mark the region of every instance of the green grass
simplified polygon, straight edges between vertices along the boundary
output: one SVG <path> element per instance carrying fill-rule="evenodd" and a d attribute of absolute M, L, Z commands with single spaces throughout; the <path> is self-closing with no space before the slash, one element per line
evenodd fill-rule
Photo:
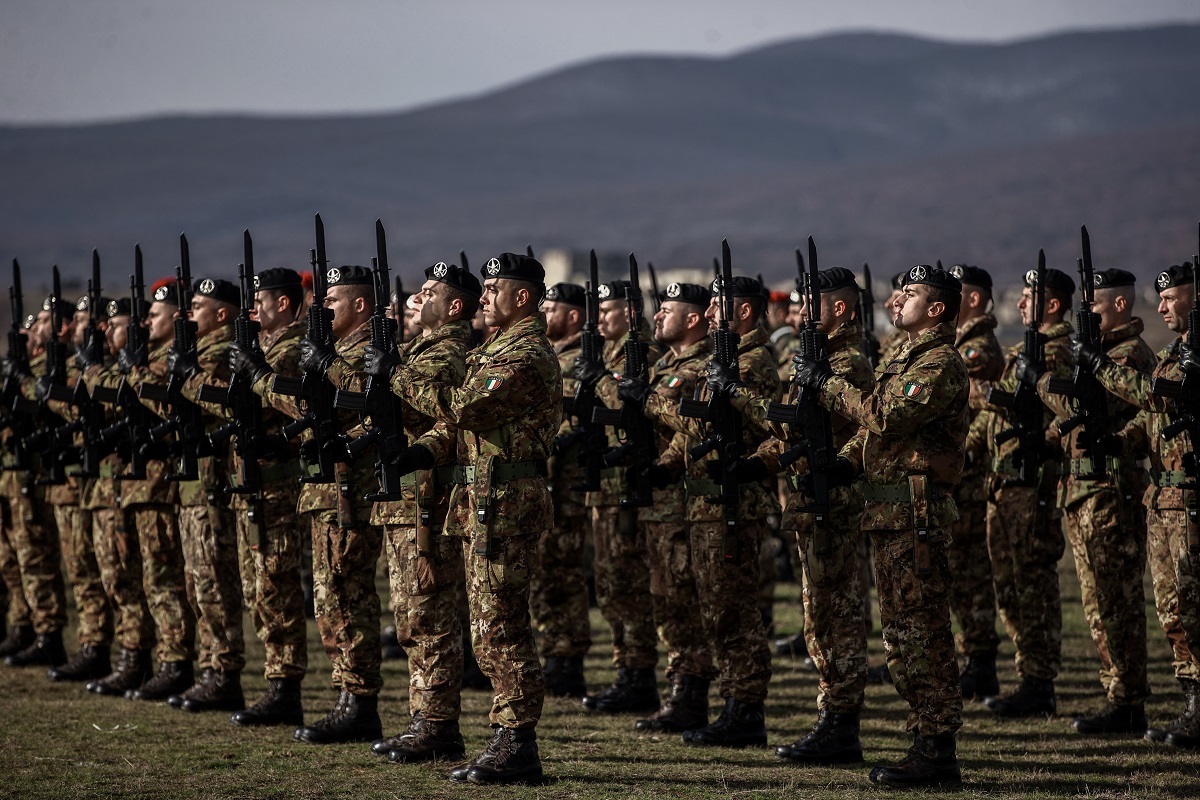
<path fill-rule="evenodd" d="M 883 796 L 866 778 L 871 765 L 900 757 L 910 741 L 902 729 L 906 708 L 891 686 L 869 686 L 862 728 L 868 763 L 851 768 L 802 768 L 777 762 L 769 750 L 724 751 L 686 747 L 675 736 L 638 737 L 632 731 L 633 718 L 588 716 L 576 701 L 548 699 L 538 737 L 548 781 L 544 786 L 484 788 L 454 784 L 445 779 L 450 764 L 394 766 L 371 755 L 366 745 L 314 746 L 293 742 L 290 728 L 238 730 L 223 714 L 193 715 L 166 707 L 86 695 L 78 685 L 51 684 L 41 671 L 0 667 L 0 797 L 29 798 L 111 797 L 132 798 L 545 798 L 850 798 Z M 1084 624 L 1070 557 L 1062 563 L 1065 632 L 1063 673 L 1058 684 L 1059 717 L 1033 721 L 1000 721 L 978 703 L 968 702 L 958 748 L 966 784 L 963 796 L 998 798 L 1200 797 L 1200 756 L 1131 737 L 1082 737 L 1069 730 L 1070 717 L 1097 708 L 1102 701 L 1093 649 Z M 815 675 L 787 658 L 777 658 L 767 709 L 772 744 L 791 742 L 814 720 Z M 1148 604 L 1153 694 L 1148 710 L 1153 724 L 1175 717 L 1181 696 L 1171 674 L 1169 650 Z M 405 662 L 386 662 L 381 708 L 386 733 L 394 733 L 407 722 L 407 671 Z M 310 721 L 324 714 L 333 704 L 328 665 L 310 624 L 311 673 L 305 682 L 304 700 Z M 490 737 L 486 715 L 491 697 L 479 692 L 466 692 L 462 726 L 471 755 Z M 606 628 L 593 611 L 596 643 L 587 664 L 589 680 L 596 686 L 611 679 Z M 781 585 L 777 613 L 782 631 L 798 626 L 797 586 Z M 261 648 L 250 636 L 247 659 L 256 667 L 243 681 L 252 702 L 262 690 Z M 1000 678 L 1006 687 L 1012 684 L 1011 645 L 1004 641 Z M 882 658 L 877 633 L 871 642 L 873 664 Z"/>

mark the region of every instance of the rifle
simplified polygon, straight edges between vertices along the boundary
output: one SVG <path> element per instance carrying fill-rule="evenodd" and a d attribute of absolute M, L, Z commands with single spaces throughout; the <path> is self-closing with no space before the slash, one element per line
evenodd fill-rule
<path fill-rule="evenodd" d="M 688 450 L 689 457 L 693 462 L 698 461 L 714 450 L 718 451 L 717 461 L 722 465 L 720 494 L 704 498 L 708 503 L 723 505 L 725 532 L 723 543 L 723 558 L 728 561 L 737 560 L 737 512 L 740 499 L 740 487 L 733 472 L 728 469 L 744 456 L 741 416 L 723 393 L 710 394 L 707 401 L 696 398 L 682 398 L 679 407 L 679 415 L 703 420 L 711 426 L 713 434 Z M 713 335 L 713 351 L 712 360 L 737 372 L 739 335 L 730 329 L 730 321 L 734 315 L 733 283 L 730 251 L 727 240 L 722 240 L 721 274 L 717 281 L 721 318 Z"/>
<path fill-rule="evenodd" d="M 577 440 L 583 440 L 579 459 L 584 468 L 584 480 L 571 488 L 576 491 L 595 491 L 600 489 L 600 475 L 604 456 L 607 450 L 607 438 L 603 424 L 595 421 L 595 412 L 604 408 L 603 404 L 596 395 L 595 388 L 580 382 L 577 386 L 575 395 L 570 404 L 573 431 L 564 450 Z M 590 253 L 589 278 L 586 284 L 585 322 L 581 335 L 581 360 L 598 364 L 603 364 L 603 336 L 598 332 L 599 294 L 598 260 L 593 249 Z"/>
<path fill-rule="evenodd" d="M 874 300 L 871 274 L 869 264 L 864 262 L 863 267 L 863 287 L 860 291 L 859 299 L 862 330 L 861 347 L 873 368 L 878 366 L 881 351 L 880 344 L 875 332 Z"/>
<path fill-rule="evenodd" d="M 662 297 L 660 293 L 655 271 L 652 262 L 647 262 L 647 267 L 649 275 L 652 293 L 652 303 L 655 314 L 661 309 Z"/>
<path fill-rule="evenodd" d="M 70 402 L 77 410 L 76 418 L 59 429 L 56 435 L 60 445 L 60 450 L 65 464 L 79 464 L 79 469 L 73 474 L 78 477 L 93 478 L 99 476 L 99 463 L 111 450 L 103 440 L 101 435 L 105 425 L 105 411 L 102 403 L 89 392 L 86 382 L 80 374 L 72 391 Z M 84 333 L 80 359 L 86 364 L 103 363 L 104 351 L 104 336 L 97 323 L 98 308 L 101 302 L 100 261 L 98 250 L 92 249 L 92 276 L 87 285 L 88 308 L 89 318 Z M 77 448 L 69 447 L 75 433 L 82 433 L 83 445 Z"/>
<path fill-rule="evenodd" d="M 1006 416 L 1012 426 L 996 434 L 994 441 L 998 445 L 1015 438 L 1019 441 L 1015 458 L 1018 470 L 1017 485 L 1034 486 L 1038 484 L 1044 444 L 1044 406 L 1034 387 L 1018 381 L 1013 393 L 1005 392 L 994 387 L 988 392 L 988 403 L 1007 409 Z M 1037 366 L 1044 366 L 1045 335 L 1040 332 L 1045 310 L 1045 293 L 1044 284 L 1046 271 L 1044 250 L 1039 250 L 1037 271 L 1033 273 L 1032 289 L 1034 311 L 1031 321 L 1025 332 L 1023 352 L 1027 358 Z"/>
<path fill-rule="evenodd" d="M 12 262 L 12 283 L 10 287 L 10 306 L 12 317 L 8 340 L 7 362 L 1 397 L 2 406 L 6 413 L 0 426 L 0 430 L 12 429 L 7 444 L 14 456 L 12 464 L 3 468 L 10 470 L 25 470 L 29 468 L 28 452 L 24 445 L 24 439 L 30 435 L 32 418 L 28 413 L 18 409 L 17 405 L 26 405 L 27 401 L 20 391 L 21 380 L 30 374 L 28 347 L 28 335 L 20 328 L 24 318 L 20 266 L 18 260 L 14 258 Z"/>
<path fill-rule="evenodd" d="M 64 468 L 68 457 L 58 431 L 65 425 L 65 421 L 48 407 L 48 401 L 70 402 L 73 393 L 67 388 L 66 363 L 66 349 L 60 338 L 62 320 L 59 311 L 59 301 L 61 297 L 61 282 L 57 264 L 52 269 L 52 295 L 48 301 L 50 317 L 50 334 L 46 346 L 46 357 L 44 373 L 37 380 L 37 394 L 39 398 L 36 414 L 39 423 L 34 431 L 25 438 L 23 445 L 29 450 L 41 453 L 43 466 L 49 465 L 45 476 L 35 479 L 35 485 L 62 485 L 66 480 Z"/>

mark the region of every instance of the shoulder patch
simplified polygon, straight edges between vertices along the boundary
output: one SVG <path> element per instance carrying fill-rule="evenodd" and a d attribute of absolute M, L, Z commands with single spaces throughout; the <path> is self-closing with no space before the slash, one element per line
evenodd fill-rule
<path fill-rule="evenodd" d="M 914 398 L 920 395 L 924 390 L 924 385 L 913 381 L 905 382 L 902 392 L 906 398 Z"/>
<path fill-rule="evenodd" d="M 964 353 L 964 357 L 970 360 L 974 360 L 980 357 L 981 353 L 976 348 L 972 347 L 967 347 Z"/>
<path fill-rule="evenodd" d="M 678 376 L 671 375 L 667 380 L 665 385 L 669 388 L 673 388 L 683 382 Z"/>
<path fill-rule="evenodd" d="M 490 377 L 485 380 L 484 387 L 484 391 L 492 391 L 499 387 L 503 382 L 503 378 L 497 377 Z"/>

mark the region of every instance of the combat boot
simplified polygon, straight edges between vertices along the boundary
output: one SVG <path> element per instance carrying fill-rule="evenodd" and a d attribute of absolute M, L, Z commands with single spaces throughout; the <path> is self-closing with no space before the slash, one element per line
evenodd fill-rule
<path fill-rule="evenodd" d="M 863 762 L 863 753 L 860 737 L 860 718 L 858 712 L 840 713 L 821 708 L 815 724 L 808 734 L 794 743 L 777 747 L 775 752 L 778 759 L 798 763 L 820 765 L 830 765 Z"/>
<path fill-rule="evenodd" d="M 1178 721 L 1179 725 L 1165 735 L 1164 741 L 1171 746 L 1192 750 L 1200 749 L 1200 685 L 1193 681 L 1183 681 L 1185 696 L 1185 709 Z"/>
<path fill-rule="evenodd" d="M 608 687 L 597 695 L 583 697 L 583 706 L 589 710 L 604 713 L 641 712 L 658 710 L 660 704 L 656 686 L 656 677 L 654 668 L 619 668 L 616 680 Z"/>
<path fill-rule="evenodd" d="M 1148 725 L 1143 703 L 1117 706 L 1107 702 L 1105 706 L 1098 714 L 1074 718 L 1072 725 L 1076 731 L 1083 734 L 1134 733 L 1140 734 L 1146 731 Z"/>
<path fill-rule="evenodd" d="M 303 727 L 303 713 L 300 690 L 301 684 L 300 679 L 269 679 L 266 692 L 258 702 L 248 708 L 238 711 L 231 716 L 231 723 L 242 726 L 262 726 L 286 724 Z"/>
<path fill-rule="evenodd" d="M 17 625 L 10 629 L 4 639 L 0 644 L 0 657 L 6 658 L 23 650 L 34 643 L 36 636 L 32 625 Z"/>
<path fill-rule="evenodd" d="M 708 724 L 708 693 L 710 681 L 697 677 L 685 675 L 676 677 L 667 696 L 660 709 L 648 718 L 639 720 L 635 724 L 636 731 L 644 733 L 663 732 L 680 732 L 702 728 Z"/>
<path fill-rule="evenodd" d="M 536 731 L 532 729 L 514 729 L 499 727 L 483 752 L 468 764 L 451 770 L 450 777 L 453 781 L 486 784 L 536 783 L 543 781 L 543 772 L 537 745 Z"/>
<path fill-rule="evenodd" d="M 52 681 L 85 681 L 102 678 L 112 672 L 110 648 L 104 645 L 81 645 L 77 655 L 65 664 L 59 667 L 54 667 L 47 671 L 48 678 Z"/>
<path fill-rule="evenodd" d="M 101 679 L 88 682 L 85 687 L 86 691 L 99 695 L 125 697 L 126 693 L 136 689 L 148 680 L 152 674 L 152 664 L 150 651 L 141 649 L 126 649 L 122 648 L 119 655 L 116 669 Z"/>
<path fill-rule="evenodd" d="M 547 695 L 555 697 L 576 697 L 581 698 L 587 696 L 587 688 L 583 670 L 583 658 L 576 656 L 561 657 L 553 656 L 547 656 L 543 672 L 545 691 Z"/>
<path fill-rule="evenodd" d="M 869 778 L 872 783 L 897 788 L 962 788 L 962 778 L 956 755 L 955 735 L 950 733 L 926 737 L 918 734 L 906 757 L 896 764 L 876 767 L 870 771 Z"/>
<path fill-rule="evenodd" d="M 1014 691 L 1002 696 L 985 698 L 984 704 L 1000 717 L 1025 717 L 1041 715 L 1054 715 L 1056 711 L 1056 699 L 1053 682 L 1050 680 L 1026 677 Z"/>
<path fill-rule="evenodd" d="M 426 720 L 419 714 L 415 716 L 404 733 L 382 741 L 391 745 L 385 754 L 390 763 L 411 763 L 445 759 L 457 760 L 465 756 L 465 744 L 460 732 L 458 720 L 438 721 Z M 378 754 L 378 749 L 374 744 L 371 749 Z"/>
<path fill-rule="evenodd" d="M 240 679 L 240 670 L 217 670 L 211 680 L 200 690 L 185 697 L 181 705 L 182 709 L 189 712 L 222 711 L 237 711 L 245 708 L 244 696 Z"/>
<path fill-rule="evenodd" d="M 1180 716 L 1160 728 L 1148 728 L 1144 738 L 1151 741 L 1164 742 L 1168 734 L 1184 727 L 1200 713 L 1200 684 L 1190 680 L 1180 680 L 1184 695 L 1184 709 Z"/>
<path fill-rule="evenodd" d="M 127 699 L 154 702 L 164 701 L 173 694 L 180 694 L 194 683 L 193 663 L 189 660 L 160 662 L 158 672 L 141 686 L 126 693 Z"/>
<path fill-rule="evenodd" d="M 382 737 L 382 727 L 378 712 L 378 696 L 353 695 L 343 689 L 333 709 L 327 716 L 308 726 L 298 728 L 294 734 L 294 740 L 317 744 L 329 744 L 372 741 Z"/>
<path fill-rule="evenodd" d="M 10 655 L 5 658 L 5 664 L 16 667 L 38 666 L 55 667 L 64 664 L 67 660 L 61 631 L 54 631 L 49 633 L 36 636 L 32 644 L 16 653 Z"/>
<path fill-rule="evenodd" d="M 1000 689 L 996 669 L 996 650 L 968 654 L 966 662 L 960 674 L 960 685 L 963 699 L 984 698 L 997 695 Z"/>
<path fill-rule="evenodd" d="M 776 655 L 789 656 L 802 659 L 808 656 L 808 652 L 806 642 L 803 631 L 790 636 L 774 639 L 774 647 Z"/>
<path fill-rule="evenodd" d="M 181 708 L 186 698 L 204 690 L 207 685 L 215 678 L 215 670 L 211 667 L 205 667 L 198 676 L 193 684 L 180 693 L 173 694 L 167 697 L 166 701 L 169 706 L 176 708 Z"/>
<path fill-rule="evenodd" d="M 390 624 L 383 628 L 380 635 L 381 641 L 381 652 L 383 660 L 403 660 L 407 658 L 407 654 L 403 648 L 398 642 L 398 634 L 396 625 Z"/>
<path fill-rule="evenodd" d="M 724 709 L 716 721 L 704 727 L 683 732 L 682 741 L 688 744 L 704 746 L 719 746 L 733 748 L 765 746 L 767 742 L 763 703 L 747 703 L 729 696 Z"/>

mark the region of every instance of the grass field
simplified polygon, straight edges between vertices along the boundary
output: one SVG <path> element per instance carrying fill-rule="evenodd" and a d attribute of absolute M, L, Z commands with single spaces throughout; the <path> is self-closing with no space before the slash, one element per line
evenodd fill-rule
<path fill-rule="evenodd" d="M 544 786 L 484 788 L 450 783 L 445 776 L 451 764 L 393 766 L 371 755 L 366 745 L 314 746 L 293 742 L 290 729 L 237 729 L 224 714 L 195 715 L 158 705 L 89 696 L 76 684 L 51 684 L 41 671 L 0 668 L 0 797 L 27 798 L 462 798 L 641 798 L 654 797 L 833 798 L 880 797 L 887 791 L 873 788 L 866 777 L 872 764 L 899 758 L 910 741 L 902 729 L 906 708 L 891 686 L 869 686 L 862 728 L 867 763 L 853 768 L 802 768 L 777 762 L 770 750 L 724 751 L 687 747 L 676 736 L 642 737 L 633 734 L 633 717 L 591 717 L 573 700 L 548 699 L 538 736 L 548 781 Z M 1096 708 L 1102 701 L 1093 649 L 1082 616 L 1070 555 L 1061 563 L 1064 589 L 1064 669 L 1058 685 L 1059 717 L 1032 721 L 999 721 L 979 703 L 968 702 L 958 748 L 966 785 L 960 795 L 995 798 L 1119 798 L 1200 797 L 1200 756 L 1131 737 L 1082 737 L 1070 731 L 1070 717 Z M 791 742 L 815 719 L 815 676 L 800 664 L 777 657 L 767 710 L 771 744 Z M 1148 604 L 1153 695 L 1148 710 L 1153 724 L 1175 717 L 1181 696 L 1170 670 L 1170 653 Z M 407 722 L 407 664 L 385 661 L 381 713 L 386 734 L 394 733 Z M 305 682 L 304 699 L 309 721 L 325 714 L 335 698 L 328 686 L 329 668 L 310 623 L 311 673 Z M 486 714 L 491 699 L 483 692 L 465 694 L 462 728 L 471 755 L 489 739 Z M 611 679 L 605 626 L 593 610 L 595 645 L 587 663 L 589 680 L 596 686 Z M 777 609 L 781 630 L 793 631 L 799 623 L 796 585 L 784 584 Z M 246 691 L 252 702 L 262 690 L 261 648 L 250 634 Z M 1011 645 L 1004 640 L 1000 680 L 1012 684 Z M 873 664 L 882 658 L 877 633 L 871 643 Z"/>

